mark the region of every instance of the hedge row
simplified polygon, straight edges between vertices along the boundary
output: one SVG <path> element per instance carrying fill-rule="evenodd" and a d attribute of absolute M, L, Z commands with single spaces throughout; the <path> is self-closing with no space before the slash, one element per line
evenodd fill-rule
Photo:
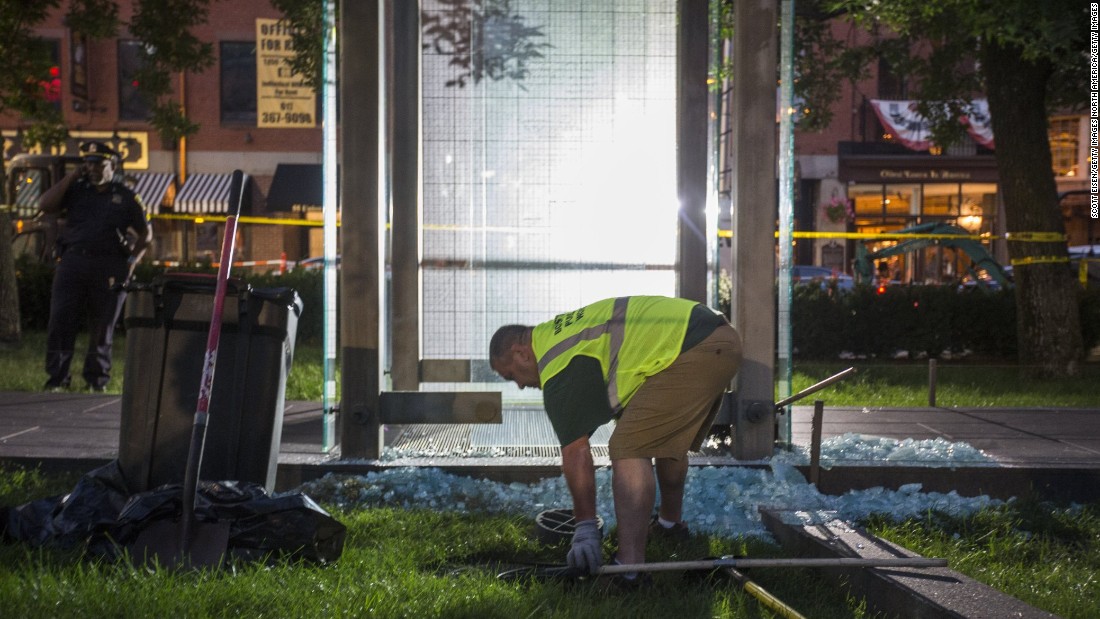
<path fill-rule="evenodd" d="M 899 351 L 907 351 L 912 357 L 923 354 L 938 356 L 944 352 L 959 353 L 965 351 L 988 357 L 1010 359 L 1017 353 L 1015 303 L 1012 291 L 959 290 L 950 286 L 892 286 L 879 295 L 872 287 L 859 286 L 845 294 L 815 286 L 795 286 L 792 302 L 792 341 L 797 357 L 819 359 L 835 358 L 842 353 L 873 357 L 891 357 Z M 296 270 L 285 274 L 243 275 L 243 279 L 255 288 L 276 287 L 294 287 L 303 301 L 303 312 L 299 319 L 297 337 L 299 341 L 320 342 L 323 332 L 323 278 L 320 270 Z M 44 330 L 47 322 L 52 271 L 50 267 L 21 260 L 17 265 L 23 329 Z M 1086 349 L 1100 343 L 1100 289 L 1094 286 L 1080 294 L 1082 328 Z M 137 281 L 150 281 L 164 270 L 142 264 L 134 275 Z"/>
<path fill-rule="evenodd" d="M 245 281 L 254 288 L 275 288 L 286 287 L 295 289 L 303 301 L 303 310 L 298 322 L 296 339 L 301 342 L 320 342 L 323 334 L 323 279 L 321 270 L 297 270 L 281 274 L 258 274 L 243 273 L 235 276 Z M 52 278 L 52 266 L 21 258 L 16 265 L 20 305 L 21 325 L 24 330 L 45 330 L 47 326 Z M 165 272 L 164 268 L 143 264 L 135 270 L 134 282 L 151 282 L 156 276 Z M 217 272 L 212 267 L 189 267 L 186 272 L 211 273 Z"/>
<path fill-rule="evenodd" d="M 1017 349 L 1015 300 L 1013 290 L 985 291 L 975 289 L 959 290 L 953 286 L 891 286 L 880 294 L 873 287 L 861 286 L 842 294 L 815 286 L 795 286 L 792 300 L 792 343 L 797 357 L 819 359 L 835 358 L 842 353 L 871 357 L 888 358 L 905 351 L 912 357 L 922 355 L 937 357 L 946 352 L 954 354 L 965 352 L 985 357 L 1015 359 Z M 1100 291 L 1094 287 L 1080 292 L 1082 332 L 1086 348 L 1094 347 L 1100 340 Z"/>

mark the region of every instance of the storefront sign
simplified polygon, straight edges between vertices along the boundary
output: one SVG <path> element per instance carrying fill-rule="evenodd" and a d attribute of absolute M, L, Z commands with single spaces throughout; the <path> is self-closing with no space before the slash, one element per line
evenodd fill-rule
<path fill-rule="evenodd" d="M 296 53 L 291 35 L 291 28 L 285 20 L 256 19 L 257 103 L 257 126 L 263 128 L 315 128 L 316 92 L 305 83 L 303 76 L 293 71 L 288 62 Z"/>
<path fill-rule="evenodd" d="M 47 149 L 37 144 L 32 145 L 24 144 L 22 132 L 4 130 L 2 134 L 3 138 L 3 160 L 8 161 L 16 155 L 23 154 L 39 155 L 43 154 L 80 156 L 79 145 L 86 141 L 101 141 L 116 149 L 120 153 L 124 169 L 128 171 L 146 170 L 149 166 L 148 133 L 137 131 L 120 131 L 116 132 L 98 131 L 70 131 L 68 140 L 59 146 Z"/>
<path fill-rule="evenodd" d="M 956 171 L 943 169 L 937 170 L 883 169 L 879 172 L 880 179 L 887 181 L 901 180 L 908 181 L 968 181 L 972 180 L 972 172 L 965 170 Z"/>
<path fill-rule="evenodd" d="M 839 162 L 838 179 L 844 182 L 875 183 L 922 183 L 963 182 L 994 183 L 998 182 L 998 175 L 994 156 L 989 155 L 960 157 L 938 156 L 907 157 L 871 156 L 841 156 Z"/>

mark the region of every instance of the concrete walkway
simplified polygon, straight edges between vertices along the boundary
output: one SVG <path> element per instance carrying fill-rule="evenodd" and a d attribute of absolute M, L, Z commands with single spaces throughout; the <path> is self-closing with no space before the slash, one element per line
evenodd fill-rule
<path fill-rule="evenodd" d="M 856 463 L 824 462 L 818 485 L 826 493 L 876 485 L 893 487 L 916 480 L 928 489 L 1015 495 L 1028 489 L 1051 489 L 1055 497 L 1088 500 L 1100 497 L 1100 407 L 1087 409 L 941 408 L 877 409 L 826 406 L 822 431 L 823 439 L 853 433 L 867 437 L 964 442 L 985 453 L 1000 466 L 929 468 L 918 462 L 894 462 L 889 466 L 861 466 Z M 504 424 L 492 426 L 400 426 L 388 428 L 387 445 L 418 453 L 424 444 L 432 445 L 436 452 L 396 461 L 348 461 L 340 458 L 338 449 L 329 455 L 322 452 L 321 403 L 293 401 L 286 404 L 282 428 L 278 486 L 282 489 L 331 471 L 352 473 L 392 466 L 427 465 L 511 480 L 524 480 L 560 474 L 557 446 L 542 413 L 536 408 L 505 411 Z M 0 461 L 40 464 L 46 467 L 89 468 L 118 457 L 121 409 L 121 396 L 73 393 L 0 392 Z M 812 406 L 795 406 L 790 430 L 795 445 L 810 446 Z M 758 465 L 714 454 L 692 458 L 695 465 Z M 453 456 L 473 447 L 499 453 L 499 457 L 458 458 Z M 998 479 L 1009 480 L 998 490 Z"/>

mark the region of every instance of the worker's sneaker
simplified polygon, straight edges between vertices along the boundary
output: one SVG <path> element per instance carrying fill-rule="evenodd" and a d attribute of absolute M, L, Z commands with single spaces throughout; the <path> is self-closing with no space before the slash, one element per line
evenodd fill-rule
<path fill-rule="evenodd" d="M 634 593 L 652 588 L 653 580 L 649 572 L 633 572 L 597 576 L 595 581 L 596 587 L 608 593 L 619 594 Z M 613 555 L 608 565 L 622 565 Z"/>
<path fill-rule="evenodd" d="M 649 535 L 651 538 L 672 540 L 679 542 L 687 541 L 690 537 L 690 531 L 688 525 L 682 521 L 676 523 L 669 527 L 664 526 L 659 520 L 659 516 L 655 514 L 653 517 L 649 526 Z"/>
<path fill-rule="evenodd" d="M 653 587 L 653 580 L 649 573 L 634 573 L 633 578 L 623 575 L 617 574 L 605 576 L 599 576 L 597 579 L 597 587 L 610 594 L 629 594 L 645 591 Z"/>

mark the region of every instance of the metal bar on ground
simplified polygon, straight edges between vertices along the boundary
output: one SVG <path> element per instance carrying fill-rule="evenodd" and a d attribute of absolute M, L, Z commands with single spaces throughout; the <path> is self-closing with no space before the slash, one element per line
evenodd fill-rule
<path fill-rule="evenodd" d="M 876 568 L 888 567 L 895 568 L 929 568 L 948 567 L 947 559 L 935 558 L 912 557 L 908 558 L 763 558 L 756 559 L 742 558 L 673 562 L 660 562 L 637 564 L 605 565 L 596 573 L 604 575 L 639 572 L 702 570 L 724 568 L 805 567 L 803 568 L 853 567 Z"/>
<path fill-rule="evenodd" d="M 779 401 L 775 405 L 776 409 L 782 408 L 796 401 L 823 389 L 845 378 L 856 371 L 855 367 L 850 367 L 817 383 L 789 397 Z"/>

